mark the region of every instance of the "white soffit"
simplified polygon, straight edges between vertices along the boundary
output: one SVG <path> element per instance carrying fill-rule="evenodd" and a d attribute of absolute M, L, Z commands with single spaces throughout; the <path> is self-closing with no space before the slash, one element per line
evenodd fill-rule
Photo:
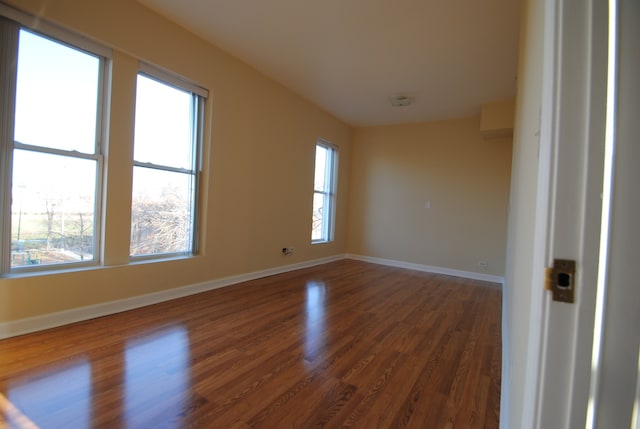
<path fill-rule="evenodd" d="M 520 0 L 337 0 L 317 1 L 295 0 L 138 0 L 144 5 L 204 38 L 353 126 L 365 126 L 434 120 L 478 114 L 482 103 L 511 98 L 515 96 Z M 415 101 L 410 106 L 392 107 L 388 99 L 401 95 L 413 97 Z"/>

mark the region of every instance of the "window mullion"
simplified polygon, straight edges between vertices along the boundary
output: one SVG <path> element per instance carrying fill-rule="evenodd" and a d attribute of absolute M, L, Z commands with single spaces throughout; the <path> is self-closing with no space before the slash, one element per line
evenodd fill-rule
<path fill-rule="evenodd" d="M 191 175 L 195 174 L 194 170 L 182 168 L 174 167 L 167 166 L 148 162 L 144 162 L 134 161 L 134 167 L 138 167 L 154 169 L 166 171 L 171 172 L 186 174 L 191 174 Z"/>
<path fill-rule="evenodd" d="M 101 154 L 90 154 L 77 151 L 69 151 L 60 149 L 37 146 L 25 144 L 18 142 L 14 142 L 14 148 L 17 149 L 50 154 L 84 159 L 97 160 L 101 159 Z"/>
<path fill-rule="evenodd" d="M 20 26 L 18 24 L 0 15 L 0 244 L 0 274 L 10 271 L 11 239 L 11 210 L 12 170 L 15 107 L 17 75 L 17 63 Z"/>

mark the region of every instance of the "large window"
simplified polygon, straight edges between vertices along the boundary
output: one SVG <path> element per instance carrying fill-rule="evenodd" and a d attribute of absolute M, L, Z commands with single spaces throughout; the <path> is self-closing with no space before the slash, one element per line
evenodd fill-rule
<path fill-rule="evenodd" d="M 62 41 L 31 31 L 8 19 L 0 17 L 0 153 L 0 210 L 1 228 L 0 271 L 31 270 L 46 266 L 90 263 L 99 260 L 100 193 L 103 161 L 101 151 L 102 107 L 106 57 L 76 46 L 72 36 Z"/>
<path fill-rule="evenodd" d="M 107 144 L 109 87 L 123 88 L 123 80 L 111 82 L 112 50 L 39 19 L 36 30 L 30 27 L 35 18 L 3 4 L 0 0 L 0 274 L 77 268 L 125 258 L 127 249 L 110 243 L 120 242 L 127 225 L 131 224 L 129 256 L 134 259 L 195 255 L 198 250 L 198 209 L 204 109 L 209 92 L 185 79 L 157 67 L 140 62 L 136 77 L 135 110 L 132 159 L 116 155 L 106 161 L 109 145 L 118 155 L 131 144 L 118 133 L 115 141 Z M 132 189 L 118 189 L 112 186 L 113 178 L 132 175 Z M 107 212 L 111 219 L 121 216 L 125 226 L 103 230 Z M 113 193 L 131 192 L 131 212 Z M 104 232 L 119 239 L 102 240 Z"/>
<path fill-rule="evenodd" d="M 149 67 L 143 67 L 137 78 L 134 149 L 131 240 L 130 256 L 139 256 L 193 254 L 197 249 L 195 237 L 197 228 L 196 207 L 202 127 L 202 116 L 206 91 Z"/>
<path fill-rule="evenodd" d="M 315 157 L 314 190 L 312 220 L 312 243 L 318 243 L 332 241 L 333 237 L 335 206 L 335 196 L 337 169 L 337 148 L 323 141 L 317 143 Z"/>

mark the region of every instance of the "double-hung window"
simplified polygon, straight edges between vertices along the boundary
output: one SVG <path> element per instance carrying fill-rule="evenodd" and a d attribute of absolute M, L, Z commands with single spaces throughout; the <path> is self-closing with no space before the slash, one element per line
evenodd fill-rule
<path fill-rule="evenodd" d="M 320 140 L 316 145 L 315 161 L 314 187 L 312 221 L 312 243 L 318 243 L 332 241 L 333 237 L 335 210 L 335 196 L 337 169 L 337 148 L 329 143 Z"/>
<path fill-rule="evenodd" d="M 204 105 L 207 91 L 180 78 L 143 64 L 137 77 L 135 122 L 131 233 L 130 256 L 137 257 L 191 255 L 197 253 L 197 213 L 198 189 Z"/>
<path fill-rule="evenodd" d="M 21 271 L 93 263 L 99 260 L 101 182 L 103 161 L 101 146 L 104 88 L 108 51 L 87 41 L 52 27 L 53 36 L 35 32 L 10 19 L 0 16 L 0 268 L 0 272 Z"/>

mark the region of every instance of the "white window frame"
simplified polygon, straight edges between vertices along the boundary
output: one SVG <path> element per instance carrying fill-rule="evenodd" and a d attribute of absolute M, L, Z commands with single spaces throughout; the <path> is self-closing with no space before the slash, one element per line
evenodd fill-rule
<path fill-rule="evenodd" d="M 325 211 L 322 218 L 322 228 L 321 237 L 317 239 L 312 239 L 311 244 L 327 243 L 334 240 L 336 202 L 338 165 L 338 146 L 335 145 L 323 139 L 319 139 L 315 144 L 314 159 L 318 146 L 328 150 L 329 155 L 325 166 L 324 173 L 325 177 L 323 190 L 315 190 L 315 184 L 313 192 L 314 197 L 318 194 L 323 195 Z M 317 167 L 314 163 L 314 178 Z"/>
<path fill-rule="evenodd" d="M 192 127 L 192 151 L 193 159 L 192 163 L 193 169 L 180 168 L 148 162 L 137 161 L 134 156 L 133 163 L 133 168 L 138 167 L 192 175 L 193 185 L 191 229 L 191 248 L 184 252 L 169 252 L 152 254 L 134 255 L 129 256 L 132 261 L 138 261 L 164 259 L 197 255 L 200 247 L 199 239 L 200 235 L 200 186 L 202 170 L 202 157 L 204 134 L 204 114 L 208 91 L 184 78 L 161 68 L 146 63 L 140 62 L 137 75 L 151 79 L 165 85 L 171 86 L 179 90 L 191 93 L 192 97 L 193 120 Z"/>
<path fill-rule="evenodd" d="M 112 54 L 111 50 L 93 41 L 14 9 L 4 4 L 0 4 L 0 16 L 3 21 L 0 25 L 0 40 L 4 41 L 0 46 L 0 63 L 4 63 L 2 73 L 5 77 L 0 94 L 0 152 L 0 275 L 33 272 L 66 270 L 74 268 L 99 265 L 102 257 L 102 244 L 103 240 L 101 227 L 103 222 L 102 199 L 104 161 L 103 148 L 106 131 L 107 94 Z M 96 184 L 94 198 L 94 229 L 93 258 L 84 261 L 11 267 L 11 222 L 13 155 L 14 149 L 26 150 L 39 153 L 64 156 L 70 158 L 94 160 L 96 164 Z M 72 150 L 63 150 L 39 146 L 29 145 L 14 141 L 14 130 L 19 32 L 23 29 L 52 41 L 86 53 L 100 59 L 97 102 L 95 144 L 93 153 L 83 153 Z"/>

